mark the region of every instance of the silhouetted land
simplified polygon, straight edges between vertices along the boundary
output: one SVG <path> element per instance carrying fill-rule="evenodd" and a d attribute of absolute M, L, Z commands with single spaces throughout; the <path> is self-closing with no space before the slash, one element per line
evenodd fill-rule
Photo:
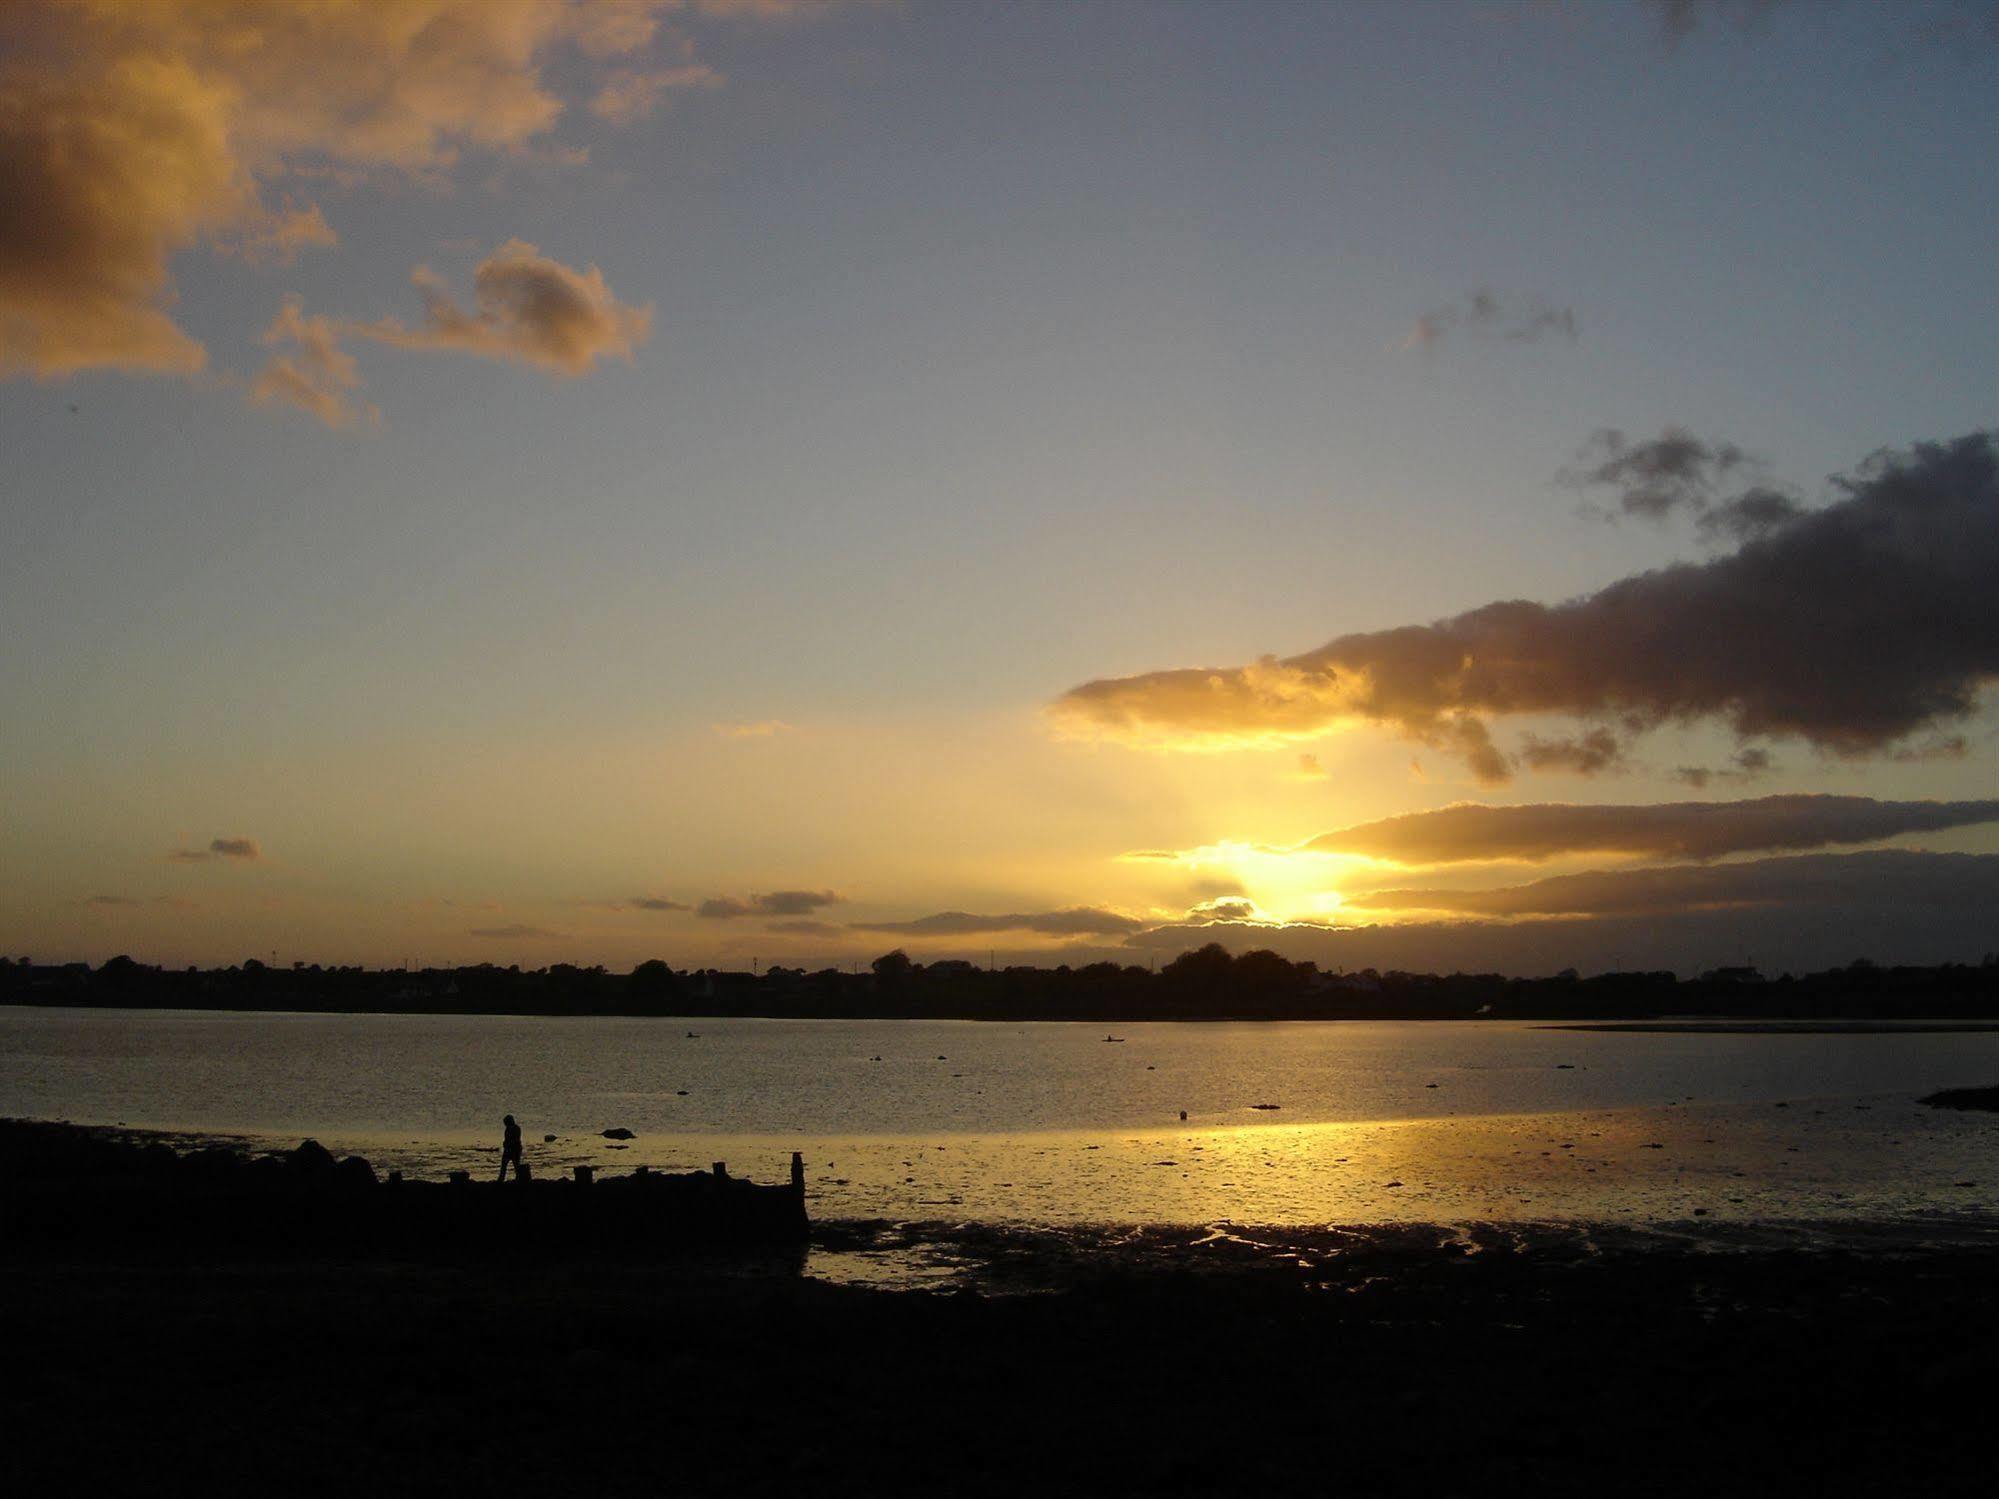
<path fill-rule="evenodd" d="M 10 1373 L 0 1400 L 6 1470 L 21 1492 L 363 1493 L 924 1495 L 1316 1493 L 1407 1495 L 1976 1494 L 1988 1493 L 1990 1400 L 1999 1361 L 1991 1238 L 1869 1245 L 1862 1231 L 1829 1248 L 1721 1253 L 1577 1232 L 1407 1227 L 1319 1232 L 1306 1260 L 1194 1259 L 1048 1258 L 1034 1294 L 888 1292 L 825 1284 L 796 1273 L 798 1263 L 571 1253 L 496 1239 L 480 1254 L 441 1253 L 430 1242 L 301 1253 L 222 1237 L 197 1254 L 162 1255 L 147 1234 L 58 1251 L 0 1217 L 0 1337 Z"/>
<path fill-rule="evenodd" d="M 347 1012 L 1119 1021 L 1242 1019 L 1447 1019 L 1648 1020 L 1675 1014 L 1760 1019 L 1999 1020 L 1999 955 L 1972 966 L 1880 967 L 1864 962 L 1813 974 L 1766 977 L 1750 969 L 1722 969 L 1684 980 L 1667 971 L 1515 978 L 1494 974 L 1332 973 L 1264 951 L 1234 955 L 1212 944 L 1160 967 L 1109 964 L 988 970 L 960 961 L 917 964 L 895 951 L 862 970 L 680 971 L 654 959 L 625 974 L 566 965 L 530 970 L 492 965 L 414 970 L 375 970 L 307 965 L 276 969 L 253 960 L 228 969 L 170 970 L 119 957 L 96 968 L 0 960 L 0 1004 Z"/>

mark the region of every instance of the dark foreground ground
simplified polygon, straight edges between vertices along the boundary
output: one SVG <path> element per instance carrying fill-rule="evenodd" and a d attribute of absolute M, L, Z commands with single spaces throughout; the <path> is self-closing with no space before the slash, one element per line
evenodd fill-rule
<path fill-rule="evenodd" d="M 1206 1255 L 1102 1255 L 995 1236 L 987 1292 L 892 1292 L 830 1284 L 800 1274 L 800 1256 L 724 1260 L 491 1252 L 233 1257 L 226 1249 L 164 1261 L 135 1243 L 56 1255 L 15 1238 L 0 1259 L 0 1339 L 10 1375 L 0 1396 L 0 1481 L 9 1493 L 1006 1494 L 1178 1493 L 1480 1494 L 1991 1493 L 1999 1260 L 1978 1235 L 1918 1247 L 1903 1231 L 1785 1250 L 1781 1234 L 1751 1250 L 1606 1235 L 1412 1229 L 1292 1234 L 1302 1259 L 1244 1250 Z M 867 1232 L 834 1224 L 816 1229 L 820 1244 L 868 1242 Z"/>

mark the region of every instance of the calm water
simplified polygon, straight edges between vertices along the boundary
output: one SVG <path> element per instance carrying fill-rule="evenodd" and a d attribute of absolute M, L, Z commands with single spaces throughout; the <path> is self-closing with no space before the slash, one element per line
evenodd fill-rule
<path fill-rule="evenodd" d="M 495 1167 L 500 1114 L 515 1113 L 544 1174 L 580 1162 L 692 1169 L 723 1159 L 736 1174 L 780 1180 L 794 1148 L 805 1152 L 816 1215 L 1028 1224 L 1381 1222 L 1408 1219 L 1619 1220 L 1852 1218 L 1983 1211 L 1999 1192 L 1999 1117 L 1924 1110 L 1912 1100 L 1934 1088 L 1999 1083 L 1999 1035 L 1676 1035 L 1569 1032 L 1508 1023 L 1369 1023 L 1115 1027 L 1077 1025 L 294 1015 L 0 1009 L 0 1114 L 239 1136 L 287 1146 L 305 1135 L 416 1174 Z M 599 1137 L 611 1125 L 637 1132 L 624 1150 Z"/>

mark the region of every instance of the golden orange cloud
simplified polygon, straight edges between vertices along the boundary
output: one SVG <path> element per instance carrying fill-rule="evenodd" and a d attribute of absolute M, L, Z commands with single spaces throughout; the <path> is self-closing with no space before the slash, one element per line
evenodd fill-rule
<path fill-rule="evenodd" d="M 564 105 L 542 76 L 551 54 L 570 45 L 592 60 L 630 62 L 652 41 L 667 4 L 605 0 L 10 0 L 0 15 L 0 376 L 56 377 L 95 367 L 187 375 L 207 364 L 206 349 L 172 318 L 171 257 L 198 244 L 253 260 L 281 261 L 337 238 L 316 202 L 268 204 L 264 192 L 275 183 L 386 172 L 415 177 L 447 171 L 467 148 L 520 151 L 556 124 Z M 466 348 L 574 374 L 605 353 L 626 355 L 645 336 L 645 312 L 615 303 L 595 269 L 577 273 L 514 243 L 480 267 L 473 311 L 461 311 L 432 277 L 422 281 L 430 311 L 426 325 L 403 336 L 426 346 Z M 300 351 L 277 362 L 252 387 L 255 399 L 297 405 L 335 422 L 352 420 L 338 361 L 325 356 L 324 329 L 282 317 L 273 332 Z M 647 90 L 696 83 L 699 66 L 684 56 L 666 75 L 636 71 L 607 117 L 639 118 Z"/>
<path fill-rule="evenodd" d="M 597 265 L 580 272 L 540 253 L 536 246 L 517 239 L 507 241 L 475 269 L 473 310 L 461 308 L 437 275 L 421 266 L 411 276 L 425 300 L 425 322 L 414 329 L 393 318 L 370 324 L 345 324 L 346 331 L 400 348 L 454 350 L 537 366 L 563 376 L 586 374 L 599 358 L 619 357 L 628 361 L 650 334 L 652 307 L 632 307 L 616 300 Z"/>
<path fill-rule="evenodd" d="M 305 316 L 300 298 L 289 297 L 279 315 L 261 337 L 263 343 L 275 346 L 291 345 L 291 352 L 275 355 L 253 383 L 249 396 L 257 404 L 288 404 L 315 416 L 331 427 L 340 428 L 361 420 L 378 421 L 380 410 L 371 404 L 355 400 L 352 393 L 362 382 L 355 359 L 338 346 L 338 328 L 329 318 Z"/>

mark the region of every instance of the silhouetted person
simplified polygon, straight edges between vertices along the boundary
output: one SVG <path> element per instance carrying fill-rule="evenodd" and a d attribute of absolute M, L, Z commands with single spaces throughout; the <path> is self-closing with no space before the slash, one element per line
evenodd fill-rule
<path fill-rule="evenodd" d="M 504 1116 L 504 1133 L 502 1155 L 499 1171 L 499 1180 L 504 1183 L 510 1163 L 515 1168 L 516 1178 L 520 1178 L 522 1162 L 522 1137 L 520 1129 L 512 1114 Z"/>

